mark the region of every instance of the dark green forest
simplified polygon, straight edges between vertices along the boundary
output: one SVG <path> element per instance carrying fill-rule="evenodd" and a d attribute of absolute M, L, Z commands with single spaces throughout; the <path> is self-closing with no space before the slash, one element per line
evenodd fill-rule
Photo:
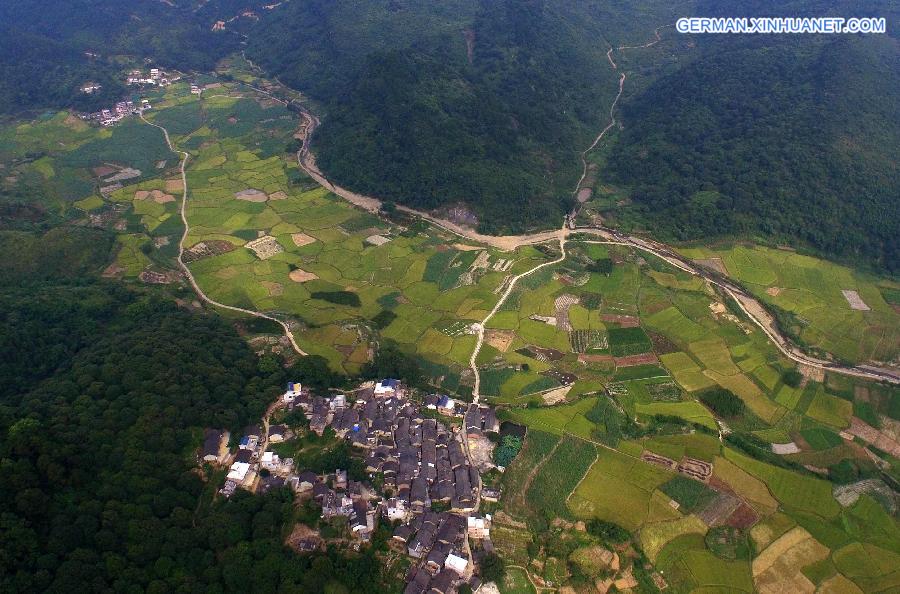
<path fill-rule="evenodd" d="M 109 0 L 22 0 L 0 4 L 0 113 L 13 113 L 51 107 L 72 107 L 87 110 L 109 105 L 124 94 L 119 56 L 127 55 L 138 59 L 149 58 L 155 63 L 187 70 L 211 70 L 219 58 L 238 49 L 240 40 L 237 35 L 212 33 L 209 11 L 196 11 L 190 6 L 171 5 L 154 0 L 133 0 L 126 3 Z M 90 80 L 101 83 L 102 89 L 90 96 L 78 93 L 81 84 Z"/>
<path fill-rule="evenodd" d="M 898 225 L 900 221 L 900 174 L 896 153 L 900 143 L 900 55 L 895 40 L 882 36 L 859 38 L 833 36 L 825 41 L 806 38 L 700 40 L 700 57 L 673 74 L 663 77 L 622 107 L 624 129 L 610 154 L 604 173 L 608 179 L 631 189 L 632 214 L 662 238 L 676 241 L 713 237 L 759 235 L 812 247 L 825 254 L 852 261 L 862 260 L 896 272 L 900 256 Z"/>
<path fill-rule="evenodd" d="M 222 479 L 221 473 L 197 472 L 195 453 L 206 426 L 235 431 L 258 420 L 288 377 L 302 374 L 316 384 L 342 380 L 327 375 L 325 363 L 309 357 L 289 371 L 256 356 L 231 325 L 212 314 L 186 312 L 169 299 L 115 282 L 96 279 L 96 271 L 109 255 L 109 243 L 64 226 L 53 231 L 74 236 L 44 243 L 31 260 L 0 266 L 0 471 L 0 592 L 75 592 L 119 590 L 157 592 L 323 592 L 328 588 L 358 592 L 389 592 L 398 589 L 376 554 L 385 544 L 380 531 L 374 546 L 355 554 L 334 550 L 300 557 L 282 544 L 299 513 L 287 489 L 256 497 L 242 492 L 227 500 L 211 498 Z M 36 272 L 55 257 L 61 264 L 55 276 Z M 2 240 L 25 241 L 24 233 L 3 231 Z"/>
<path fill-rule="evenodd" d="M 601 120 L 614 91 L 614 75 L 605 63 L 603 42 L 593 13 L 595 2 L 579 7 L 570 2 L 522 1 L 517 0 L 453 2 L 454 14 L 446 7 L 425 9 L 417 2 L 370 2 L 361 10 L 356 3 L 315 1 L 292 2 L 286 18 L 268 24 L 251 36 L 249 53 L 282 81 L 313 94 L 328 105 L 328 114 L 314 140 L 320 166 L 343 185 L 390 200 L 429 209 L 462 202 L 471 206 L 481 218 L 481 230 L 496 233 L 518 232 L 558 220 L 569 205 L 571 190 L 579 174 L 577 154 Z M 298 21 L 306 24 L 301 31 L 289 33 Z"/>

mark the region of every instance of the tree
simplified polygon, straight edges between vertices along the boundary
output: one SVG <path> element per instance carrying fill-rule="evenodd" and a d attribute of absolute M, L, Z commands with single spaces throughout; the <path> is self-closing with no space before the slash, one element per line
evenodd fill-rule
<path fill-rule="evenodd" d="M 624 528 L 614 523 L 596 519 L 588 521 L 586 528 L 589 533 L 605 541 L 612 543 L 623 543 L 627 541 L 631 538 L 631 534 Z"/>
<path fill-rule="evenodd" d="M 745 405 L 741 399 L 727 389 L 719 387 L 715 387 L 702 391 L 699 395 L 700 400 L 711 409 L 718 414 L 724 417 L 732 418 L 741 414 L 744 410 Z"/>
<path fill-rule="evenodd" d="M 480 561 L 481 575 L 484 582 L 490 582 L 501 583 L 505 574 L 505 563 L 503 559 L 494 552 L 485 555 Z"/>
<path fill-rule="evenodd" d="M 785 384 L 791 387 L 795 388 L 799 387 L 803 379 L 803 375 L 796 369 L 791 369 L 782 374 L 782 379 Z"/>

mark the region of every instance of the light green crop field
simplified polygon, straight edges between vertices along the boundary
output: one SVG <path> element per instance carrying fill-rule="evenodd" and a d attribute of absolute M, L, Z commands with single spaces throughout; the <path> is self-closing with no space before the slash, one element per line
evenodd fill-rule
<path fill-rule="evenodd" d="M 867 477 L 876 469 L 859 444 L 845 444 L 837 434 L 856 415 L 877 425 L 881 415 L 900 418 L 897 390 L 829 374 L 795 388 L 784 383 L 785 373 L 794 368 L 756 327 L 726 310 L 724 297 L 703 282 L 629 247 L 592 244 L 573 235 L 564 261 L 521 280 L 491 321 L 478 361 L 483 401 L 500 406 L 502 419 L 528 427 L 524 448 L 501 477 L 505 492 L 498 507 L 517 520 L 599 519 L 625 526 L 675 591 L 752 591 L 751 559 L 723 559 L 705 545 L 702 509 L 685 516 L 659 488 L 676 474 L 637 459 L 645 450 L 678 461 L 692 457 L 712 464 L 713 479 L 705 489 L 733 492 L 741 508 L 734 521 L 759 553 L 793 527 L 801 526 L 830 551 L 830 565 L 806 570 L 819 581 L 841 578 L 867 592 L 899 586 L 900 531 L 895 518 L 869 495 L 847 509 L 838 505 L 828 481 L 789 463 L 810 465 L 823 476 L 849 468 Z M 223 303 L 277 315 L 293 322 L 294 338 L 307 353 L 323 356 L 335 371 L 357 374 L 378 346 L 391 343 L 418 362 L 428 383 L 437 391 L 469 397 L 475 380 L 468 366 L 476 341 L 472 327 L 493 309 L 511 277 L 556 257 L 557 246 L 524 246 L 510 252 L 477 245 L 415 219 L 392 219 L 361 211 L 315 183 L 299 169 L 289 146 L 299 122 L 284 106 L 230 82 L 213 95 L 191 96 L 185 84 L 172 85 L 156 98 L 148 119 L 169 129 L 176 148 L 188 151 L 186 217 L 191 228 L 184 245 L 190 270 L 205 293 Z M 0 195 L 25 196 L 67 224 L 101 226 L 118 240 L 106 274 L 133 282 L 179 283 L 175 258 L 183 228 L 179 213 L 182 197 L 178 156 L 167 149 L 161 132 L 133 117 L 111 129 L 96 128 L 69 114 L 57 112 L 28 123 L 0 126 Z M 728 249 L 685 249 L 690 258 L 721 258 L 729 273 L 766 302 L 781 309 L 801 340 L 849 361 L 894 361 L 900 353 L 899 317 L 883 297 L 900 291 L 898 284 L 785 250 L 739 245 Z M 779 466 L 758 460 L 725 438 L 728 429 L 762 448 L 796 439 L 804 449 Z M 700 391 L 723 387 L 742 400 L 748 412 L 740 418 L 720 418 L 700 401 Z M 497 546 L 527 567 L 529 526 L 507 525 L 498 531 Z M 569 578 L 565 555 L 542 552 L 540 576 L 562 582 Z M 523 573 L 513 569 L 500 591 L 532 591 Z M 869 311 L 853 310 L 841 290 L 856 290 Z M 589 271 L 598 257 L 614 262 L 609 275 Z M 898 462 L 886 454 L 887 472 L 896 479 Z M 783 574 L 795 578 L 805 567 L 785 566 Z"/>
<path fill-rule="evenodd" d="M 885 301 L 883 291 L 898 288 L 895 283 L 816 258 L 789 251 L 758 246 L 737 245 L 729 249 L 719 250 L 696 248 L 683 250 L 684 255 L 694 258 L 721 258 L 730 276 L 742 282 L 760 299 L 796 315 L 800 336 L 808 343 L 852 362 L 895 360 L 900 353 L 900 314 Z M 843 295 L 844 290 L 857 292 L 868 310 L 854 310 Z"/>

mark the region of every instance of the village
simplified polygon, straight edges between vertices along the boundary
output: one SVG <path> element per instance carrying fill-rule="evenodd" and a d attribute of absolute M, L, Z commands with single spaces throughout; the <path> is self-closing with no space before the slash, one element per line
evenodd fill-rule
<path fill-rule="evenodd" d="M 238 489 L 259 493 L 282 487 L 290 488 L 301 502 L 313 502 L 323 521 L 344 520 L 353 547 L 369 542 L 380 521 L 393 527 L 390 547 L 413 560 L 406 578 L 406 594 L 445 594 L 466 583 L 474 590 L 481 585 L 470 540 L 478 541 L 478 551 L 491 551 L 490 533 L 491 515 L 477 515 L 481 499 L 497 501 L 500 491 L 483 487 L 479 468 L 490 462 L 476 462 L 471 450 L 487 451 L 486 460 L 490 460 L 487 433 L 499 434 L 500 426 L 493 408 L 460 402 L 439 394 L 427 394 L 421 404 L 412 399 L 412 391 L 395 378 L 368 383 L 346 394 L 315 396 L 299 383 L 289 383 L 285 392 L 268 410 L 262 424 L 245 428 L 235 451 L 227 449 L 228 433 L 207 429 L 199 461 L 229 469 L 219 495 L 230 498 Z M 270 448 L 295 437 L 286 424 L 268 424 L 273 415 L 300 411 L 308 421 L 308 431 L 320 437 L 327 434 L 346 441 L 363 461 L 366 480 L 354 480 L 344 468 L 321 474 L 297 466 L 292 458 L 282 458 Z M 299 551 L 313 552 L 323 546 L 323 540 L 313 532 L 295 542 Z M 436 418 L 456 420 L 451 429 Z"/>
<path fill-rule="evenodd" d="M 94 112 L 80 114 L 81 119 L 98 124 L 104 127 L 114 126 L 124 119 L 132 115 L 138 115 L 144 111 L 153 108 L 147 98 L 138 99 L 130 98 L 118 102 L 113 106 Z M 158 68 L 151 68 L 146 72 L 138 69 L 130 70 L 124 82 L 129 86 L 135 86 L 140 88 L 155 87 L 163 88 L 181 79 L 181 75 L 165 72 Z M 80 88 L 81 92 L 89 95 L 98 91 L 102 86 L 95 82 L 87 81 Z M 199 94 L 199 87 L 192 85 L 190 90 L 194 94 Z"/>

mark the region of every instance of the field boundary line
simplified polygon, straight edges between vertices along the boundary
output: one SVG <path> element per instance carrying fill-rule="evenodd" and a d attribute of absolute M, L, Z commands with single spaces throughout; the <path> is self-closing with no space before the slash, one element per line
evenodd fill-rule
<path fill-rule="evenodd" d="M 532 274 L 542 268 L 558 264 L 564 261 L 567 257 L 565 248 L 567 229 L 565 223 L 559 231 L 559 242 L 561 253 L 557 259 L 542 263 L 525 272 L 513 277 L 503 294 L 493 308 L 482 321 L 475 325 L 477 337 L 477 341 L 469 361 L 470 368 L 473 372 L 475 380 L 473 391 L 473 402 L 478 405 L 480 398 L 480 374 L 478 370 L 476 361 L 484 341 L 485 325 L 499 310 L 512 291 L 519 280 Z"/>
<path fill-rule="evenodd" d="M 186 208 L 188 197 L 188 185 L 186 175 L 186 166 L 191 154 L 174 147 L 167 128 L 147 120 L 141 112 L 140 118 L 143 122 L 162 131 L 168 147 L 170 151 L 181 154 L 180 173 L 183 186 L 183 193 L 180 208 L 180 216 L 184 225 L 184 229 L 178 245 L 178 254 L 176 260 L 198 297 L 213 306 L 232 311 L 275 322 L 281 326 L 292 347 L 297 354 L 303 356 L 308 355 L 298 345 L 288 324 L 282 320 L 261 312 L 224 304 L 212 299 L 203 292 L 189 268 L 183 259 L 185 241 L 190 231 L 190 225 L 186 216 Z"/>

